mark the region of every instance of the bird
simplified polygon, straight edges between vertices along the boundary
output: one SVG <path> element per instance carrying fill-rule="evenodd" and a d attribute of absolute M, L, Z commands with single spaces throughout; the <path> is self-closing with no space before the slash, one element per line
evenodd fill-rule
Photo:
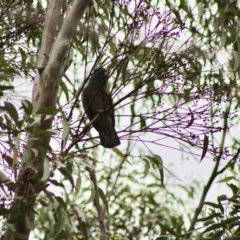
<path fill-rule="evenodd" d="M 108 148 L 112 148 L 116 146 L 120 145 L 120 141 L 115 129 L 115 122 L 113 104 L 112 98 L 110 93 L 107 88 L 108 76 L 107 71 L 104 67 L 100 67 L 95 69 L 87 85 L 83 90 L 81 97 L 82 97 L 82 102 L 84 110 L 89 120 L 91 121 L 99 114 L 100 114 L 96 121 L 93 122 L 93 127 L 98 131 L 100 139 L 100 143 L 103 147 Z"/>

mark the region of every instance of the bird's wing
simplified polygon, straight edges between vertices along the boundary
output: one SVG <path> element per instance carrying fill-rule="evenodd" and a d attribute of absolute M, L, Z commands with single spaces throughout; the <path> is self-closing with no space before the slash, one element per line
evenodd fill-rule
<path fill-rule="evenodd" d="M 96 113 L 94 105 L 95 100 L 97 92 L 96 92 L 94 88 L 93 88 L 88 87 L 84 89 L 82 93 L 82 99 L 83 107 L 90 121 L 95 117 Z"/>
<path fill-rule="evenodd" d="M 89 119 L 92 120 L 97 114 L 102 112 L 107 109 L 105 102 L 105 100 L 106 96 L 104 91 L 102 90 L 104 89 L 99 89 L 99 87 L 95 87 L 89 86 L 83 90 L 82 97 L 83 106 L 86 113 Z"/>
<path fill-rule="evenodd" d="M 105 91 L 106 101 L 107 102 L 106 105 L 105 109 L 111 108 L 110 109 L 107 115 L 109 117 L 107 118 L 111 118 L 109 120 L 112 124 L 113 127 L 115 127 L 115 119 L 114 115 L 113 102 L 110 92 L 105 88 L 104 91 Z"/>
<path fill-rule="evenodd" d="M 113 130 L 111 129 L 115 127 L 114 113 L 112 99 L 110 93 L 105 89 L 104 88 L 100 89 L 92 86 L 89 86 L 83 90 L 82 97 L 83 106 L 86 113 L 90 121 L 98 114 L 102 112 L 103 113 L 101 117 L 93 124 L 95 128 L 99 131 L 108 132 Z M 104 112 L 104 111 L 108 109 L 108 112 Z"/>

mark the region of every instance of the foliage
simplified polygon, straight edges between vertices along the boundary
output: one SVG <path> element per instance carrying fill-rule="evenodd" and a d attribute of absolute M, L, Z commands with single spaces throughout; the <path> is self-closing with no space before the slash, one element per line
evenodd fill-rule
<path fill-rule="evenodd" d="M 21 214 L 24 208 L 29 209 L 31 214 L 35 214 L 34 228 L 31 234 L 37 239 L 147 239 L 189 239 L 193 237 L 197 239 L 233 239 L 239 237 L 239 187 L 236 181 L 227 185 L 233 190 L 233 196 L 222 195 L 217 197 L 217 202 L 206 202 L 206 196 L 217 177 L 230 169 L 234 174 L 225 180 L 238 180 L 234 169 L 239 156 L 239 138 L 233 133 L 237 129 L 239 101 L 238 91 L 239 81 L 239 11 L 235 2 L 215 1 L 161 1 L 130 1 L 126 0 L 108 1 L 93 1 L 87 8 L 77 28 L 65 65 L 65 71 L 60 87 L 56 107 L 45 108 L 35 111 L 34 104 L 23 97 L 21 103 L 14 104 L 7 98 L 10 90 L 18 91 L 15 84 L 19 77 L 31 81 L 34 76 L 46 8 L 44 1 L 22 1 L 1 1 L 0 19 L 2 27 L 0 41 L 1 50 L 0 59 L 0 95 L 2 99 L 0 116 L 1 136 L 1 198 L 0 219 L 4 229 L 14 230 L 14 224 L 21 219 Z M 93 129 L 87 131 L 87 121 L 80 99 L 80 95 L 94 68 L 100 66 L 107 67 L 110 76 L 109 88 L 114 100 L 117 130 L 122 142 L 120 147 L 108 151 L 99 146 L 99 140 Z M 162 147 L 172 150 L 177 148 L 178 152 L 201 161 L 215 161 L 214 167 L 204 188 L 200 188 L 200 182 L 196 181 L 190 184 L 179 183 L 178 175 L 170 171 L 159 153 L 154 152 L 155 147 Z M 24 205 L 28 193 L 42 184 L 44 186 L 33 205 L 18 209 L 14 203 L 14 194 L 20 186 L 24 186 L 24 193 L 20 200 Z M 42 158 L 41 172 L 35 172 L 34 168 L 29 170 L 29 179 L 19 179 L 19 169 L 37 158 Z M 61 15 L 57 28 L 59 32 L 69 12 L 70 1 L 62 4 Z M 27 148 L 26 136 L 32 136 L 40 142 L 38 148 Z M 54 118 L 52 129 L 38 129 L 42 121 Z M 203 206 L 209 206 L 209 212 L 204 216 Z M 23 238 L 21 232 L 15 231 L 17 239 Z M 175 147 L 168 144 L 169 138 L 175 142 Z M 199 201 L 194 210 L 194 200 L 198 197 Z M 52 138 L 49 145 L 46 138 Z M 14 218 L 10 217 L 14 211 Z"/>

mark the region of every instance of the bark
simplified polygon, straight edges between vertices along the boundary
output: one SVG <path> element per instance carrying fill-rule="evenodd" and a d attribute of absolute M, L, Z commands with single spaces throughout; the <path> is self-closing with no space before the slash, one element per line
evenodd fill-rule
<path fill-rule="evenodd" d="M 35 114 L 40 109 L 52 107 L 56 108 L 57 97 L 59 87 L 64 71 L 64 61 L 67 55 L 73 35 L 75 34 L 79 21 L 88 5 L 91 0 L 75 0 L 72 7 L 67 16 L 55 41 L 56 29 L 59 19 L 62 2 L 62 0 L 50 0 L 46 14 L 43 32 L 39 59 L 38 60 L 38 69 L 34 83 L 32 97 L 32 102 Z M 50 140 L 50 136 L 38 133 L 42 130 L 51 129 L 54 113 L 50 119 L 44 120 L 44 116 L 42 116 L 40 123 L 28 137 L 27 143 L 25 149 L 25 163 L 23 164 L 19 173 L 15 196 L 8 222 L 11 221 L 11 225 L 7 223 L 7 229 L 4 236 L 4 240 L 28 239 L 30 232 L 33 228 L 34 224 L 34 207 L 37 196 L 45 186 L 46 180 L 41 182 L 42 166 L 47 152 L 50 148 L 48 145 Z M 39 152 L 36 157 L 31 150 L 33 148 Z"/>

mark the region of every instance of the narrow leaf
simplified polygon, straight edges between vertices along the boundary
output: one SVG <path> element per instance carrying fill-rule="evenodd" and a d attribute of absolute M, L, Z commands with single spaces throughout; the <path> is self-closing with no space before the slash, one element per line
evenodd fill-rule
<path fill-rule="evenodd" d="M 162 186 L 164 182 L 164 173 L 163 169 L 162 165 L 163 167 L 163 162 L 162 158 L 158 155 L 154 155 L 155 159 L 157 159 L 158 163 L 157 166 L 159 170 L 161 181 Z"/>
<path fill-rule="evenodd" d="M 218 206 L 220 205 L 212 202 L 204 202 L 204 204 L 208 205 L 214 208 L 221 208 Z"/>
<path fill-rule="evenodd" d="M 22 101 L 22 107 L 27 115 L 31 115 L 33 111 L 33 107 L 31 102 L 25 99 L 25 100 Z"/>
<path fill-rule="evenodd" d="M 71 166 L 72 164 L 69 159 L 68 162 L 68 163 L 66 167 L 60 167 L 59 170 L 63 175 L 65 178 L 65 179 L 69 180 L 72 186 L 73 189 L 74 187 L 74 182 L 72 174 L 72 166 Z"/>
<path fill-rule="evenodd" d="M 56 215 L 57 220 L 55 224 L 55 237 L 61 232 L 64 226 L 65 222 L 65 217 L 63 212 L 61 208 L 59 207 L 58 207 Z"/>
<path fill-rule="evenodd" d="M 70 130 L 68 122 L 64 119 L 62 120 L 63 132 L 62 138 L 63 142 L 63 146 L 64 148 L 66 144 L 68 139 Z"/>
<path fill-rule="evenodd" d="M 124 84 L 126 82 L 126 78 L 127 68 L 129 61 L 130 60 L 126 59 L 123 65 L 122 70 L 122 80 Z"/>
<path fill-rule="evenodd" d="M 202 161 L 206 154 L 208 149 L 209 141 L 208 137 L 205 135 L 204 134 L 203 148 L 202 154 L 200 162 Z"/>
<path fill-rule="evenodd" d="M 227 196 L 228 195 L 223 194 L 218 197 L 218 201 L 226 201 L 228 199 Z"/>
<path fill-rule="evenodd" d="M 223 223 L 217 223 L 215 224 L 214 224 L 204 230 L 201 234 L 202 235 L 204 233 L 209 232 L 214 230 L 219 229 L 225 226 Z"/>
<path fill-rule="evenodd" d="M 69 102 L 69 96 L 68 89 L 65 83 L 62 81 L 60 85 L 60 86 L 66 97 L 67 102 Z"/>
<path fill-rule="evenodd" d="M 91 202 L 92 202 L 95 197 L 96 193 L 95 191 L 93 182 L 91 182 L 91 194 L 89 198 L 86 203 L 87 204 Z"/>
<path fill-rule="evenodd" d="M 185 128 L 188 128 L 193 124 L 194 120 L 194 115 L 189 107 L 190 115 L 190 120 Z"/>
<path fill-rule="evenodd" d="M 14 120 L 15 124 L 19 123 L 18 122 L 18 117 L 19 119 L 18 113 L 16 109 L 13 104 L 12 104 L 9 102 L 4 102 L 5 106 L 5 109 L 13 120 Z"/>
<path fill-rule="evenodd" d="M 146 124 L 146 120 L 143 116 L 142 118 L 142 115 L 140 115 L 140 129 L 146 129 L 147 125 Z"/>
<path fill-rule="evenodd" d="M 218 183 L 229 182 L 231 180 L 235 180 L 237 179 L 233 176 L 228 176 L 230 177 L 226 177 L 216 182 Z"/>
<path fill-rule="evenodd" d="M 99 186 L 98 188 L 98 192 L 100 197 L 104 204 L 107 211 L 108 213 L 108 202 L 105 195 L 103 191 Z"/>
<path fill-rule="evenodd" d="M 145 162 L 145 165 L 144 174 L 142 178 L 145 178 L 146 177 L 148 173 L 150 168 L 150 164 L 148 160 L 145 158 L 141 159 Z"/>
<path fill-rule="evenodd" d="M 79 192 L 81 185 L 81 176 L 79 175 L 76 182 L 75 187 L 75 196 L 77 196 Z"/>
<path fill-rule="evenodd" d="M 197 6 L 198 10 L 198 19 L 200 19 L 203 13 L 204 9 L 204 3 L 199 2 Z"/>
<path fill-rule="evenodd" d="M 79 223 L 80 227 L 81 230 L 84 236 L 84 239 L 89 239 L 88 232 L 89 226 L 88 228 L 85 221 L 83 221 Z"/>
<path fill-rule="evenodd" d="M 26 163 L 30 161 L 31 157 L 31 150 L 30 149 L 26 149 L 23 154 L 22 157 L 22 163 Z"/>
<path fill-rule="evenodd" d="M 221 45 L 220 43 L 220 49 L 224 47 L 227 39 L 227 36 L 225 32 L 223 32 L 221 38 L 220 37 L 220 41 Z"/>
<path fill-rule="evenodd" d="M 81 207 L 79 207 L 75 205 L 73 205 L 73 209 L 74 208 L 79 219 L 80 220 L 84 222 L 86 222 L 86 218 L 83 212 L 80 208 Z"/>
<path fill-rule="evenodd" d="M 233 71 L 236 71 L 238 68 L 240 63 L 239 54 L 237 51 L 233 51 L 234 63 Z"/>
<path fill-rule="evenodd" d="M 43 166 L 43 175 L 41 179 L 41 181 L 45 181 L 49 178 L 50 174 L 50 164 L 49 160 L 45 157 L 44 159 Z"/>
<path fill-rule="evenodd" d="M 217 218 L 221 218 L 224 216 L 220 213 L 213 213 L 215 214 L 211 214 L 211 215 L 207 217 L 201 218 L 198 219 L 197 222 L 205 222 L 210 220 L 213 221 L 212 219 Z"/>
<path fill-rule="evenodd" d="M 31 150 L 34 154 L 35 157 L 37 157 L 39 153 L 39 150 L 35 148 L 31 148 Z"/>
<path fill-rule="evenodd" d="M 35 115 L 33 118 L 33 122 L 31 122 L 28 126 L 28 127 L 32 127 L 36 125 L 40 124 L 41 119 L 41 115 Z"/>
<path fill-rule="evenodd" d="M 126 157 L 125 154 L 116 147 L 115 146 L 112 150 L 119 156 L 126 161 L 131 165 L 131 164 Z"/>
<path fill-rule="evenodd" d="M 60 110 L 53 107 L 45 107 L 47 108 L 43 108 L 37 111 L 36 114 L 41 114 L 52 115 L 56 115 L 59 111 L 60 113 Z"/>

